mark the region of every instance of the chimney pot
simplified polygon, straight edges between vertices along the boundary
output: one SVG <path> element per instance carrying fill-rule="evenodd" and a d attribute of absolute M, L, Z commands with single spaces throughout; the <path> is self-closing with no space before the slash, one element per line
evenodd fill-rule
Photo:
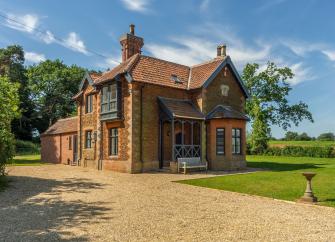
<path fill-rule="evenodd" d="M 217 57 L 225 57 L 226 55 L 226 45 L 224 44 L 220 45 L 218 45 L 217 48 Z"/>
<path fill-rule="evenodd" d="M 129 28 L 130 26 L 130 34 L 135 35 L 135 25 L 134 24 L 130 24 Z"/>

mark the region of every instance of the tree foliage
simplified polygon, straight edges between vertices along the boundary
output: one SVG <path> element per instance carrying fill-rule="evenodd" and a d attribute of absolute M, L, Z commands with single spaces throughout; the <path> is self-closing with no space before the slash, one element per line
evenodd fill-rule
<path fill-rule="evenodd" d="M 69 66 L 65 65 L 62 61 L 58 60 L 53 61 L 47 60 L 36 65 L 29 67 L 27 71 L 27 75 L 29 80 L 29 84 L 31 91 L 31 96 L 36 106 L 36 119 L 35 126 L 40 133 L 44 132 L 47 128 L 50 125 L 58 119 L 65 117 L 75 112 L 75 105 L 71 98 L 78 92 L 78 86 L 84 75 L 85 69 L 82 68 L 75 65 Z"/>
<path fill-rule="evenodd" d="M 297 126 L 304 118 L 313 122 L 312 114 L 308 110 L 308 105 L 302 102 L 291 105 L 287 98 L 291 90 L 292 89 L 287 81 L 294 76 L 290 68 L 286 67 L 281 68 L 276 66 L 273 62 L 269 62 L 264 70 L 261 71 L 258 64 L 247 64 L 244 69 L 242 77 L 252 97 L 247 101 L 246 110 L 252 120 L 251 152 L 261 152 L 265 150 L 270 136 L 270 125 L 276 125 L 281 127 L 285 130 L 293 124 Z"/>
<path fill-rule="evenodd" d="M 8 77 L 0 76 L 0 176 L 5 175 L 5 164 L 13 157 L 14 151 L 14 137 L 11 131 L 11 123 L 13 119 L 19 117 L 19 98 L 18 94 L 19 84 L 10 82 Z"/>
<path fill-rule="evenodd" d="M 21 113 L 21 115 L 12 121 L 12 129 L 14 133 L 16 138 L 23 139 L 31 139 L 32 129 L 32 117 L 34 109 L 34 103 L 29 99 L 30 95 L 26 74 L 26 70 L 24 66 L 24 52 L 21 46 L 16 45 L 12 45 L 5 48 L 0 48 L 0 76 L 6 76 L 9 82 L 14 83 L 18 83 L 19 85 L 18 93 L 19 97 L 19 106 Z"/>
<path fill-rule="evenodd" d="M 335 140 L 335 136 L 334 133 L 330 132 L 326 133 L 323 133 L 319 135 L 317 139 L 321 141 L 333 141 Z"/>

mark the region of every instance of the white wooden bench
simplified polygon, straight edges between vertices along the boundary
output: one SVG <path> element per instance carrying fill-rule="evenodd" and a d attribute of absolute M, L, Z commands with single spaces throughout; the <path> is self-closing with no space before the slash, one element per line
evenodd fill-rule
<path fill-rule="evenodd" d="M 188 169 L 197 168 L 205 168 L 207 172 L 208 167 L 208 163 L 206 162 L 201 162 L 201 161 L 200 157 L 192 157 L 188 158 L 178 158 L 178 173 L 180 168 L 184 169 L 184 174 L 186 174 L 186 170 Z"/>

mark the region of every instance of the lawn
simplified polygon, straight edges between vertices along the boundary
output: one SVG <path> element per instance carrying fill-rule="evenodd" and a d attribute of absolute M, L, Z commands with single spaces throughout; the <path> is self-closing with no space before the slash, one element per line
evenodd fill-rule
<path fill-rule="evenodd" d="M 316 196 L 318 197 L 320 204 L 335 207 L 335 158 L 321 158 L 299 157 L 286 157 L 256 156 L 248 156 L 247 158 L 249 167 L 269 169 L 268 170 L 254 173 L 215 177 L 211 178 L 187 180 L 179 181 L 180 183 L 230 191 L 256 195 L 285 200 L 294 201 L 304 194 L 306 183 L 305 179 L 300 173 L 304 171 L 315 171 L 317 174 L 313 180 L 313 189 Z"/>
<path fill-rule="evenodd" d="M 335 141 L 287 141 L 273 140 L 275 141 L 270 141 L 269 144 L 270 146 L 275 147 L 293 146 L 334 146 L 335 148 Z"/>
<path fill-rule="evenodd" d="M 48 164 L 49 163 L 42 162 L 40 156 L 41 155 L 17 155 L 19 156 L 15 156 L 12 161 L 9 165 L 10 166 L 36 166 Z"/>

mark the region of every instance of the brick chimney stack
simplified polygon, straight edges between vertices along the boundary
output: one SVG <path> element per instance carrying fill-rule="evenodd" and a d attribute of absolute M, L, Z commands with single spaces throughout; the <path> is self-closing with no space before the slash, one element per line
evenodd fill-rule
<path fill-rule="evenodd" d="M 143 47 L 144 43 L 143 38 L 136 36 L 135 35 L 135 26 L 136 25 L 132 24 L 128 27 L 130 27 L 130 33 L 127 33 L 121 36 L 120 39 L 120 43 L 122 47 L 122 62 L 126 61 L 128 59 L 132 56 L 138 53 L 141 54 L 141 48 Z"/>
<path fill-rule="evenodd" d="M 217 57 L 225 57 L 226 55 L 226 45 L 224 44 L 220 45 L 218 45 L 217 48 Z"/>

